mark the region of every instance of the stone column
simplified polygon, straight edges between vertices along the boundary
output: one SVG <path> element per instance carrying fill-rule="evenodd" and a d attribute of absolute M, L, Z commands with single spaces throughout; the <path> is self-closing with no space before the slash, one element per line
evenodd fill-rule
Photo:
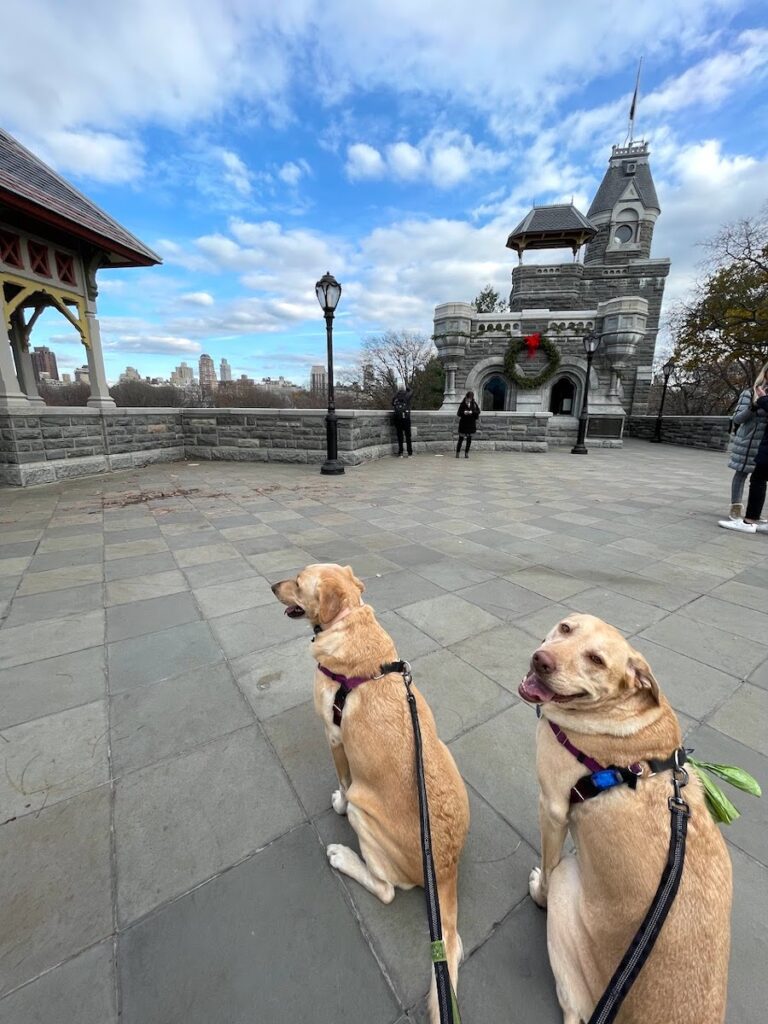
<path fill-rule="evenodd" d="M 30 404 L 25 394 L 20 389 L 8 336 L 5 315 L 5 309 L 2 300 L 2 294 L 0 291 L 0 411 L 17 411 L 22 412 L 30 410 Z"/>
<path fill-rule="evenodd" d="M 87 402 L 88 407 L 107 408 L 111 409 L 116 407 L 114 401 L 110 395 L 105 373 L 99 323 L 94 310 L 89 308 L 86 312 L 86 318 L 90 347 L 86 347 L 87 359 L 90 381 L 90 396 Z"/>
<path fill-rule="evenodd" d="M 38 406 L 45 405 L 44 400 L 40 397 L 29 347 L 25 337 L 23 328 L 18 319 L 18 310 L 11 318 L 11 329 L 10 333 L 11 347 L 16 364 L 18 380 L 30 403 Z"/>
<path fill-rule="evenodd" d="M 448 364 L 446 367 L 446 383 L 444 393 L 444 402 L 455 402 L 456 394 L 455 388 L 456 372 L 458 368 L 456 364 Z"/>

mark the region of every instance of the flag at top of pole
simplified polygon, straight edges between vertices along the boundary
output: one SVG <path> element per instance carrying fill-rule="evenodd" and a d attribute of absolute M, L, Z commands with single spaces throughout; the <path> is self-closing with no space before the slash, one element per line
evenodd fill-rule
<path fill-rule="evenodd" d="M 628 138 L 628 143 L 632 144 L 634 133 L 634 124 L 637 105 L 639 85 L 641 71 L 643 58 L 641 57 L 639 61 L 635 87 L 631 103 L 629 115 Z"/>

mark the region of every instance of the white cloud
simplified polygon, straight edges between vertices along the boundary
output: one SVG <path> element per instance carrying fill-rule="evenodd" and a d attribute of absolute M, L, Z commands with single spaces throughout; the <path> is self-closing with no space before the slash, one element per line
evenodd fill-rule
<path fill-rule="evenodd" d="M 365 143 L 356 143 L 348 147 L 347 154 L 346 173 L 351 180 L 378 178 L 384 176 L 386 170 L 386 166 L 380 152 L 375 148 Z"/>
<path fill-rule="evenodd" d="M 379 150 L 366 143 L 357 143 L 348 147 L 346 170 L 348 177 L 352 180 L 390 176 L 396 179 L 409 181 L 423 179 L 442 189 L 449 189 L 466 180 L 475 173 L 498 170 L 508 162 L 508 155 L 494 152 L 484 145 L 475 143 L 469 135 L 455 130 L 445 131 L 434 131 L 425 136 L 416 146 L 404 141 L 385 146 L 384 157 Z"/>
<path fill-rule="evenodd" d="M 238 155 L 232 151 L 218 147 L 215 151 L 217 156 L 224 168 L 224 181 L 240 195 L 246 197 L 250 195 L 252 188 L 251 175 L 246 165 Z"/>
<path fill-rule="evenodd" d="M 42 141 L 33 135 L 28 144 L 42 160 L 54 166 L 61 172 L 89 178 L 96 181 L 115 184 L 128 183 L 140 177 L 144 171 L 143 147 L 137 140 L 122 138 L 108 132 L 81 130 L 56 130 L 48 132 Z M 21 135 L 26 139 L 28 134 L 26 129 Z"/>
<path fill-rule="evenodd" d="M 201 345 L 197 342 L 186 338 L 182 338 L 165 335 L 145 334 L 120 334 L 119 336 L 105 340 L 103 346 L 106 351 L 115 351 L 152 354 L 182 354 L 197 353 L 201 351 Z"/>
<path fill-rule="evenodd" d="M 214 305 L 214 298 L 210 293 L 203 291 L 194 292 L 186 293 L 180 296 L 180 300 L 190 305 L 205 307 Z"/>
<path fill-rule="evenodd" d="M 425 160 L 423 153 L 417 148 L 406 142 L 399 142 L 387 147 L 387 162 L 394 175 L 400 178 L 408 180 L 417 178 L 424 172 Z"/>
<path fill-rule="evenodd" d="M 277 172 L 278 178 L 290 186 L 297 186 L 301 178 L 310 174 L 311 170 L 307 160 L 300 159 L 295 162 L 291 161 L 284 163 Z"/>

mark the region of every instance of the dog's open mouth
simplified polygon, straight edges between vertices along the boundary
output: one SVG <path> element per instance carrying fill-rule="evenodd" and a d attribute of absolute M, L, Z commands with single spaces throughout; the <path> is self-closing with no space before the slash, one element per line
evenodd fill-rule
<path fill-rule="evenodd" d="M 291 618 L 299 618 L 304 617 L 306 613 L 304 609 L 297 605 L 290 605 L 286 607 L 284 614 Z"/>
<path fill-rule="evenodd" d="M 558 694 L 535 673 L 531 672 L 521 682 L 518 689 L 519 695 L 525 700 L 532 703 L 564 702 L 586 695 L 582 692 L 570 694 Z"/>

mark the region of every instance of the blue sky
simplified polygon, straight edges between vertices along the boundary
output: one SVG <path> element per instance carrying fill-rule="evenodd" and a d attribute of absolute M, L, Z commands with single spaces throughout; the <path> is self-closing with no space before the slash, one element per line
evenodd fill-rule
<path fill-rule="evenodd" d="M 228 358 L 236 374 L 285 376 L 306 384 L 311 363 L 324 361 L 324 326 L 314 294 L 315 280 L 329 269 L 344 286 L 335 331 L 338 364 L 353 366 L 361 339 L 388 328 L 429 331 L 436 303 L 471 299 L 488 280 L 506 294 L 515 257 L 503 243 L 533 202 L 574 201 L 585 213 L 614 143 L 623 142 L 638 56 L 644 57 L 636 135 L 647 137 L 663 213 L 656 227 L 654 255 L 672 257 L 667 303 L 689 290 L 703 254 L 697 246 L 723 223 L 759 212 L 768 197 L 768 15 L 765 4 L 724 0 L 547 1 L 501 0 L 248 0 L 134 0 L 129 5 L 66 0 L 66 12 L 56 0 L 5 0 L 5 37 L 15 40 L 0 62 L 0 118 L 2 125 L 164 257 L 162 268 L 101 272 L 99 306 L 108 376 L 113 381 L 128 363 L 147 375 L 167 376 L 180 359 L 196 365 L 200 352 Z M 53 314 L 45 314 L 32 343 L 51 342 L 65 371 L 83 362 L 81 348 Z"/>

